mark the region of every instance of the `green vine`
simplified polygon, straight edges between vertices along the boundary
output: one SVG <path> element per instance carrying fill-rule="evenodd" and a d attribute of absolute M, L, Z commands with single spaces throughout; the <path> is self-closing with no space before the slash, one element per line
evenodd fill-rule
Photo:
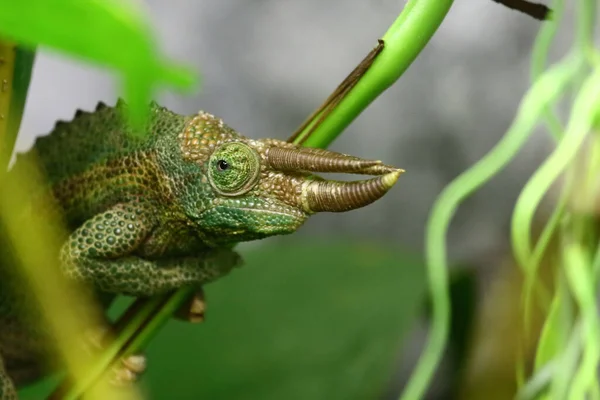
<path fill-rule="evenodd" d="M 532 86 L 523 99 L 515 120 L 501 141 L 479 162 L 452 182 L 442 193 L 434 205 L 427 231 L 427 254 L 430 271 L 437 271 L 438 290 L 442 291 L 446 283 L 441 277 L 447 267 L 445 237 L 451 218 L 462 201 L 496 174 L 511 161 L 527 140 L 538 122 L 545 121 L 550 133 L 557 142 L 557 147 L 526 184 L 517 201 L 513 215 L 511 237 L 515 256 L 525 275 L 523 298 L 526 327 L 530 319 L 531 292 L 540 285 L 536 272 L 552 237 L 558 233 L 562 239 L 560 250 L 562 256 L 563 272 L 556 275 L 558 282 L 538 347 L 535 372 L 518 393 L 519 398 L 545 398 L 550 382 L 554 382 L 551 398 L 563 398 L 560 393 L 568 393 L 569 398 L 596 398 L 600 391 L 595 376 L 600 358 L 597 342 L 600 326 L 594 300 L 597 293 L 594 282 L 592 262 L 596 246 L 594 221 L 590 218 L 579 216 L 572 206 L 575 190 L 583 199 L 577 203 L 589 206 L 594 202 L 586 198 L 590 193 L 591 180 L 597 176 L 597 155 L 592 145 L 592 158 L 582 180 L 570 170 L 584 141 L 593 129 L 600 107 L 600 90 L 599 71 L 586 76 L 587 61 L 599 59 L 592 46 L 594 1 L 582 0 L 577 4 L 577 44 L 568 56 L 545 71 L 546 57 L 559 23 L 542 29 L 536 43 L 532 65 Z M 532 224 L 537 207 L 552 185 L 564 171 L 568 174 L 561 197 L 555 210 L 534 247 L 532 247 Z M 561 326 L 568 322 L 568 300 L 572 295 L 581 314 L 583 357 L 578 366 L 573 354 L 577 346 L 563 342 L 578 343 L 572 337 L 581 333 L 573 328 L 570 336 L 562 334 Z M 576 91 L 570 118 L 564 130 L 551 108 L 570 88 Z M 563 3 L 557 0 L 554 16 L 558 22 L 562 19 Z M 432 331 L 437 340 L 441 344 L 446 332 L 440 329 L 435 330 L 435 319 Z M 437 327 L 446 326 L 446 317 L 441 315 Z M 572 382 L 565 380 L 564 375 L 574 377 Z M 520 373 L 525 373 L 521 363 Z M 565 277 L 569 285 L 562 283 Z M 441 350 L 439 343 L 435 350 Z"/>

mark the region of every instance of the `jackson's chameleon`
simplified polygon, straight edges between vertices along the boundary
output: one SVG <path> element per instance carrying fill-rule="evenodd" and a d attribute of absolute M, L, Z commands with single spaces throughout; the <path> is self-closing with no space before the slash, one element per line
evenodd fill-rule
<path fill-rule="evenodd" d="M 119 100 L 114 108 L 101 103 L 92 113 L 78 111 L 72 122 L 58 122 L 50 135 L 38 138 L 32 150 L 17 157 L 13 171 L 21 167 L 24 158 L 34 158 L 43 171 L 50 192 L 70 234 L 60 251 L 60 263 L 66 276 L 84 283 L 106 298 L 119 294 L 143 297 L 171 291 L 186 285 L 193 285 L 200 291 L 202 286 L 226 274 L 241 263 L 240 257 L 231 249 L 234 243 L 295 232 L 311 214 L 322 212 L 341 212 L 363 207 L 382 197 L 396 182 L 403 171 L 381 163 L 320 149 L 307 148 L 274 139 L 253 140 L 240 135 L 218 118 L 204 112 L 189 116 L 178 115 L 152 102 L 146 135 L 140 138 L 132 133 L 126 121 L 127 104 Z M 14 386 L 32 381 L 43 374 L 47 349 L 36 330 L 31 328 L 15 309 L 23 290 L 10 285 L 11 275 L 6 262 L 0 269 L 0 400 L 16 398 Z M 376 176 L 365 181 L 344 182 L 324 179 L 312 174 L 321 172 L 365 174 Z"/>

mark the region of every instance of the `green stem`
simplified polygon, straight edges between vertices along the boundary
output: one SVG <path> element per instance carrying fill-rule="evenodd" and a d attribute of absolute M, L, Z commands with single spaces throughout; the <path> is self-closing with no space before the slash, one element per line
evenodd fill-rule
<path fill-rule="evenodd" d="M 303 144 L 309 147 L 319 147 L 323 148 L 329 146 L 341 132 L 345 130 L 360 113 L 365 109 L 380 95 L 397 81 L 408 68 L 427 44 L 442 22 L 451 7 L 453 0 L 410 0 L 399 16 L 383 36 L 384 47 L 371 66 L 356 85 L 317 128 Z M 302 132 L 298 139 L 304 138 Z"/>
<path fill-rule="evenodd" d="M 530 229 L 536 208 L 551 185 L 574 157 L 589 129 L 589 119 L 583 121 L 572 118 L 566 131 L 565 136 L 557 148 L 532 177 L 528 182 L 521 193 L 514 210 L 512 221 L 512 237 L 513 249 L 518 262 L 523 267 L 526 275 L 535 274 L 535 266 L 531 264 L 531 233 Z M 581 57 L 574 57 L 569 65 L 565 65 L 564 74 L 561 80 L 555 82 L 556 94 L 576 73 L 579 69 Z M 574 108 L 574 112 L 590 114 L 590 109 L 584 109 L 585 105 L 580 101 Z M 586 93 L 588 100 L 593 99 L 593 93 Z M 550 99 L 550 95 L 545 95 Z"/>
<path fill-rule="evenodd" d="M 163 300 L 163 297 L 158 296 L 148 300 L 144 305 L 139 312 L 135 314 L 131 320 L 111 343 L 107 349 L 103 350 L 100 356 L 94 364 L 92 369 L 86 375 L 86 379 L 77 381 L 75 385 L 62 397 L 65 400 L 73 400 L 78 399 L 87 388 L 92 386 L 113 363 L 116 358 L 122 354 L 123 347 L 131 340 L 133 340 L 134 336 L 138 330 L 151 315 L 151 314 Z M 63 389 L 59 388 L 53 396 L 58 396 Z"/>
<path fill-rule="evenodd" d="M 549 50 L 557 31 L 563 16 L 564 6 L 564 0 L 555 0 L 552 5 L 553 13 L 553 23 L 548 23 L 543 25 L 537 37 L 532 51 L 530 75 L 532 84 L 538 79 L 546 68 Z M 544 111 L 544 118 L 551 134 L 557 142 L 562 137 L 562 127 L 559 118 L 549 105 Z"/>
<path fill-rule="evenodd" d="M 565 272 L 574 295 L 582 313 L 584 349 L 580 367 L 572 382 L 569 398 L 574 399 L 581 399 L 586 398 L 586 393 L 593 388 L 597 377 L 597 368 L 600 361 L 600 346 L 597 341 L 600 336 L 600 325 L 598 321 L 598 314 L 595 295 L 590 282 L 593 281 L 591 271 L 587 270 L 588 264 L 585 251 L 579 243 L 571 243 L 566 245 L 564 258 L 565 264 Z"/>
<path fill-rule="evenodd" d="M 433 300 L 433 315 L 430 338 L 403 398 L 412 400 L 423 398 L 426 387 L 434 372 L 435 367 L 440 360 L 446 343 L 449 326 L 450 315 L 445 236 L 451 220 L 461 202 L 498 172 L 515 156 L 531 133 L 539 117 L 547 105 L 559 94 L 571 75 L 573 67 L 562 65 L 545 72 L 537 81 L 530 90 L 523 101 L 516 119 L 506 134 L 491 152 L 470 169 L 462 174 L 447 186 L 435 202 L 427 225 L 426 244 L 426 252 L 431 295 Z"/>
<path fill-rule="evenodd" d="M 551 382 L 556 370 L 556 362 L 550 362 L 545 365 L 538 371 L 533 376 L 518 392 L 514 399 L 519 400 L 535 400 L 540 398 L 540 396 L 547 388 Z"/>
<path fill-rule="evenodd" d="M 533 273 L 526 275 L 522 297 L 524 312 L 525 337 L 529 336 L 531 306 L 531 298 L 535 283 L 539 284 L 535 287 L 540 289 L 543 296 L 548 292 L 541 281 L 535 282 L 535 272 L 562 217 L 569 196 L 568 183 L 563 190 L 559 203 L 538 239 L 532 254 L 529 270 Z M 538 34 L 532 51 L 530 77 L 532 83 L 536 82 L 546 69 L 549 50 L 564 14 L 564 0 L 556 0 L 552 2 L 553 16 L 553 23 L 544 24 Z M 563 127 L 551 104 L 543 110 L 543 118 L 550 133 L 557 142 L 561 140 L 563 132 Z M 520 362 L 519 371 L 523 373 L 525 360 L 521 358 L 518 362 Z M 520 382 L 525 377 L 519 376 Z"/>
<path fill-rule="evenodd" d="M 550 399 L 560 399 L 567 398 L 568 387 L 577 368 L 577 364 L 582 351 L 582 347 L 580 338 L 581 336 L 583 324 L 580 317 L 575 323 L 573 327 L 569 338 L 563 352 L 557 356 L 558 366 L 557 371 L 553 379 L 549 389 Z"/>
<path fill-rule="evenodd" d="M 580 51 L 584 52 L 593 47 L 595 24 L 594 24 L 596 17 L 596 0 L 578 0 L 576 23 L 576 37 L 577 45 L 580 49 Z"/>
<path fill-rule="evenodd" d="M 182 304 L 194 294 L 194 288 L 184 288 L 167 297 L 167 298 L 163 305 L 147 324 L 143 327 L 142 331 L 131 340 L 124 353 L 125 356 L 133 354 L 142 350 L 152 339 L 155 333 L 171 319 L 173 314 L 180 308 Z"/>

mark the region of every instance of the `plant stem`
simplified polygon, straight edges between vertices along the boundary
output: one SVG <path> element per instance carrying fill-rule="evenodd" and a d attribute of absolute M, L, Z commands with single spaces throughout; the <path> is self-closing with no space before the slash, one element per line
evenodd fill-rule
<path fill-rule="evenodd" d="M 403 11 L 383 36 L 384 48 L 356 84 L 321 123 L 303 144 L 308 147 L 327 147 L 380 95 L 397 81 L 408 68 L 427 44 L 442 22 L 454 1 L 452 0 L 409 0 Z M 300 136 L 304 135 L 303 131 Z"/>
<path fill-rule="evenodd" d="M 446 238 L 447 229 L 455 212 L 463 200 L 499 172 L 519 151 L 531 133 L 540 115 L 551 101 L 560 94 L 576 71 L 577 59 L 557 66 L 544 73 L 536 82 L 522 101 L 517 117 L 508 131 L 497 145 L 475 165 L 463 173 L 446 187 L 434 204 L 427 226 L 426 251 L 433 304 L 433 318 L 430 337 L 404 396 L 405 399 L 421 399 L 440 359 L 447 340 L 450 316 L 447 269 Z"/>

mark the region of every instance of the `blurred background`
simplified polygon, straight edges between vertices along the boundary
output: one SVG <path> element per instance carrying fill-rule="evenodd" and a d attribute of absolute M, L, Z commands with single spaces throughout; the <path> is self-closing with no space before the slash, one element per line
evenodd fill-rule
<path fill-rule="evenodd" d="M 482 157 L 507 130 L 530 83 L 530 52 L 541 23 L 489 0 L 459 0 L 455 4 L 439 30 L 402 79 L 375 101 L 330 148 L 334 150 L 383 161 L 407 170 L 391 193 L 371 206 L 350 213 L 322 215 L 311 219 L 297 234 L 239 246 L 248 266 L 207 288 L 209 314 L 203 326 L 171 322 L 149 349 L 149 371 L 142 382 L 150 398 L 264 399 L 393 399 L 407 380 L 426 336 L 428 307 L 422 255 L 426 222 L 434 199 L 451 180 Z M 340 0 L 318 1 L 260 0 L 252 1 L 144 0 L 145 7 L 156 29 L 160 45 L 168 55 L 198 69 L 202 77 L 201 88 L 191 96 L 161 91 L 156 100 L 182 115 L 207 110 L 247 136 L 286 139 L 371 49 L 404 7 L 404 1 L 378 0 Z M 467 201 L 455 217 L 448 237 L 450 257 L 456 273 L 453 278 L 456 338 L 430 392 L 430 399 L 456 398 L 460 391 L 487 378 L 466 378 L 467 365 L 493 375 L 496 383 L 509 389 L 515 373 L 494 375 L 495 352 L 487 347 L 473 356 L 471 336 L 493 293 L 499 292 L 502 306 L 519 297 L 519 289 L 511 284 L 496 290 L 499 282 L 512 281 L 507 239 L 510 214 L 520 188 L 551 148 L 545 132 L 539 131 L 510 166 Z M 113 105 L 120 91 L 120 81 L 106 71 L 45 51 L 38 52 L 17 150 L 28 150 L 36 136 L 48 134 L 57 119 L 70 120 L 78 108 L 92 111 L 99 100 Z M 553 53 L 560 56 L 571 41 L 569 23 L 559 33 Z M 493 322 L 510 327 L 511 312 L 499 312 L 493 304 Z M 491 343 L 500 353 L 511 346 L 501 340 Z M 488 398 L 475 391 L 461 398 Z M 511 338 L 510 330 L 500 330 L 505 341 Z"/>

